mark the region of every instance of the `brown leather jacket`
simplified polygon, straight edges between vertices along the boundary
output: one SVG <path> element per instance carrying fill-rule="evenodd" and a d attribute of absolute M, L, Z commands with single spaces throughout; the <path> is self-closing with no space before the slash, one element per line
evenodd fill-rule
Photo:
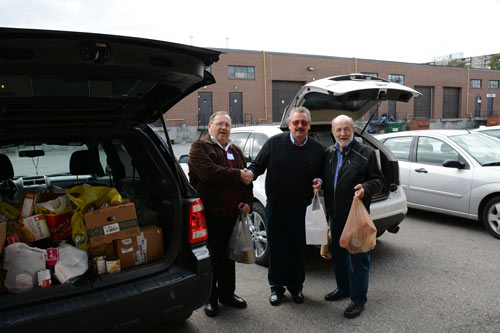
<path fill-rule="evenodd" d="M 190 183 L 195 187 L 203 202 L 204 207 L 207 214 L 218 215 L 226 215 L 237 214 L 238 207 L 225 207 L 224 202 L 224 192 L 230 186 L 234 185 L 239 186 L 239 197 L 236 203 L 243 202 L 247 203 L 252 209 L 253 195 L 253 184 L 245 185 L 241 182 L 239 169 L 246 168 L 246 163 L 240 148 L 235 145 L 230 145 L 238 168 L 228 168 L 225 163 L 225 152 L 221 147 L 212 141 L 210 135 L 207 135 L 202 138 L 194 142 L 191 146 L 188 162 Z"/>

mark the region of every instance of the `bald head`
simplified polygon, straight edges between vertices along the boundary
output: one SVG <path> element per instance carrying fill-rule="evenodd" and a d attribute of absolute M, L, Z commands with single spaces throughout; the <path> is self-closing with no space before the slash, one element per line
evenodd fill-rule
<path fill-rule="evenodd" d="M 336 142 L 340 145 L 341 149 L 346 146 L 352 141 L 354 134 L 354 127 L 353 120 L 351 117 L 344 115 L 340 115 L 332 120 L 332 134 L 334 135 Z"/>

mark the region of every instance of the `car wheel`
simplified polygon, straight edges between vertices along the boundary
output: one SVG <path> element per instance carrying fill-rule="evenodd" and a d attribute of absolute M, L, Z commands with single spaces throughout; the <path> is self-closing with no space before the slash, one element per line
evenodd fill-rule
<path fill-rule="evenodd" d="M 496 238 L 500 239 L 500 196 L 497 196 L 490 199 L 486 204 L 483 210 L 483 217 L 482 215 L 483 222 L 487 230 Z"/>
<path fill-rule="evenodd" d="M 262 204 L 258 202 L 254 202 L 253 207 L 253 212 L 249 216 L 251 221 L 250 230 L 252 237 L 256 259 L 256 263 L 263 266 L 268 266 L 269 260 L 269 252 L 267 240 L 266 223 L 266 219 L 265 210 Z"/>

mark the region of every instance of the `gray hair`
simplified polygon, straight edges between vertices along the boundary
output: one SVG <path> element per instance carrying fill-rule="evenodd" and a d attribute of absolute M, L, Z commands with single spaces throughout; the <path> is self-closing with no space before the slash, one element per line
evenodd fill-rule
<path fill-rule="evenodd" d="M 332 119 L 332 123 L 331 124 L 332 128 L 334 128 L 334 124 L 336 120 L 348 120 L 352 127 L 354 127 L 354 123 L 352 118 L 346 115 L 340 115 Z"/>
<path fill-rule="evenodd" d="M 288 120 L 290 121 L 294 114 L 297 113 L 302 113 L 306 115 L 308 119 L 309 122 L 311 122 L 311 114 L 309 110 L 305 107 L 301 106 L 302 107 L 297 107 L 293 108 L 291 112 L 290 113 Z"/>
<path fill-rule="evenodd" d="M 209 123 L 213 123 L 214 118 L 218 116 L 226 116 L 232 121 L 230 116 L 228 112 L 226 111 L 217 111 L 212 114 L 209 119 Z"/>

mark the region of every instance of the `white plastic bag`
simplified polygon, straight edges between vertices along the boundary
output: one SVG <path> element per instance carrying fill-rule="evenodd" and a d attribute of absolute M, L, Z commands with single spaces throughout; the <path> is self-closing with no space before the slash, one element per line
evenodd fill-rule
<path fill-rule="evenodd" d="M 307 206 L 305 219 L 306 237 L 306 244 L 313 245 L 326 245 L 328 242 L 328 225 L 324 210 L 317 193 L 315 193 L 311 204 Z"/>
<path fill-rule="evenodd" d="M 55 267 L 55 275 L 59 281 L 62 284 L 72 279 L 82 275 L 87 271 L 88 267 L 88 257 L 87 252 L 65 243 L 60 243 L 62 244 L 58 247 L 59 251 L 59 259 Z"/>
<path fill-rule="evenodd" d="M 241 213 L 240 214 L 234 227 L 233 228 L 232 234 L 227 247 L 228 257 L 236 262 L 248 264 L 254 264 L 256 259 L 253 244 L 252 236 L 249 229 L 249 222 L 248 215 Z"/>
<path fill-rule="evenodd" d="M 7 291 L 14 293 L 20 293 L 31 289 L 37 286 L 38 282 L 37 277 L 37 271 L 45 270 L 46 266 L 46 251 L 42 249 L 31 247 L 24 243 L 17 242 L 10 245 L 5 248 L 4 257 L 4 269 L 7 270 L 5 284 Z"/>

